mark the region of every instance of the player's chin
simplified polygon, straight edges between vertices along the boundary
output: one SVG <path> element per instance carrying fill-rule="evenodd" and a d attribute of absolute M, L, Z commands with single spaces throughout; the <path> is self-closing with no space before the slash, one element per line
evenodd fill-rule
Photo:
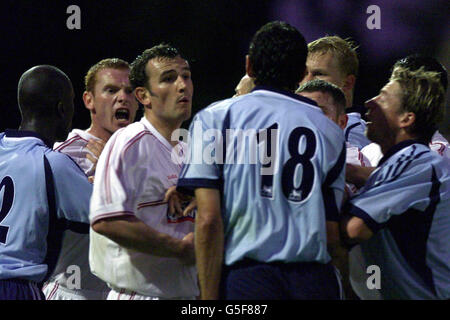
<path fill-rule="evenodd" d="M 370 141 L 378 143 L 379 139 L 377 134 L 376 133 L 376 129 L 374 128 L 372 122 L 371 124 L 367 126 L 366 132 L 365 132 L 367 137 Z"/>
<path fill-rule="evenodd" d="M 115 122 L 115 127 L 120 128 L 122 128 L 127 126 L 132 122 L 129 120 L 120 120 Z"/>
<path fill-rule="evenodd" d="M 191 115 L 192 110 L 190 106 L 188 107 L 184 107 L 179 109 L 179 119 L 180 117 L 183 121 L 188 119 L 192 116 Z"/>

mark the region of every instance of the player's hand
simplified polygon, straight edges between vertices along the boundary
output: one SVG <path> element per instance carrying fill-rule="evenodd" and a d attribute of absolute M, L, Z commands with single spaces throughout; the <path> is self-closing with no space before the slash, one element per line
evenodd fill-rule
<path fill-rule="evenodd" d="M 173 215 L 182 216 L 187 216 L 191 212 L 196 209 L 197 205 L 195 198 L 185 195 L 176 191 L 176 186 L 171 186 L 167 191 L 165 195 L 164 201 L 168 203 L 168 208 L 169 214 Z M 188 201 L 189 203 L 185 208 L 184 206 Z"/>
<path fill-rule="evenodd" d="M 180 258 L 182 262 L 188 265 L 192 265 L 195 264 L 195 260 L 194 239 L 194 233 L 190 232 L 181 240 L 183 243 L 183 252 Z"/>
<path fill-rule="evenodd" d="M 346 164 L 346 181 L 351 183 L 355 185 L 357 188 L 361 188 L 366 182 L 368 179 L 370 175 L 376 168 L 374 167 L 364 167 L 356 165 L 350 164 Z"/>
<path fill-rule="evenodd" d="M 94 164 L 94 170 L 95 170 L 98 159 L 106 143 L 105 141 L 96 139 L 90 139 L 87 144 L 86 147 L 88 150 L 92 152 L 92 153 L 93 154 L 89 153 L 86 154 L 86 158 Z"/>

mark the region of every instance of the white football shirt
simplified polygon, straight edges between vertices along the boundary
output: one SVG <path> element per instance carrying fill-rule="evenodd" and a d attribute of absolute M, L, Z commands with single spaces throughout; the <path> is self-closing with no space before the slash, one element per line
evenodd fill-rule
<path fill-rule="evenodd" d="M 194 216 L 177 218 L 168 215 L 168 205 L 163 201 L 167 189 L 177 183 L 183 157 L 186 151 L 186 145 L 181 143 L 175 148 L 143 117 L 140 121 L 117 131 L 108 141 L 98 161 L 95 177 L 94 191 L 91 199 L 90 216 L 91 225 L 97 221 L 105 218 L 130 215 L 135 216 L 154 229 L 181 240 L 186 234 L 194 231 Z M 195 266 L 184 265 L 179 259 L 159 257 L 124 248 L 110 239 L 95 232 L 91 227 L 90 262 L 92 272 L 105 281 L 116 291 L 123 289 L 134 291 L 142 295 L 165 298 L 190 297 L 199 295 Z"/>
<path fill-rule="evenodd" d="M 105 298 L 105 291 L 109 291 L 105 283 L 90 272 L 88 255 L 89 249 L 89 236 L 84 234 L 77 233 L 67 230 L 64 235 L 63 242 L 56 267 L 48 282 L 54 284 L 46 294 L 48 300 L 52 299 L 58 288 L 63 287 L 65 291 L 70 290 L 78 291 L 78 294 L 83 295 L 89 291 L 89 299 L 98 299 L 100 300 Z M 86 131 L 78 129 L 73 129 L 69 134 L 65 142 L 59 143 L 55 143 L 54 150 L 69 155 L 79 166 L 88 177 L 94 174 L 94 164 L 86 158 L 87 153 L 91 153 L 86 147 L 90 139 L 101 140 Z"/>

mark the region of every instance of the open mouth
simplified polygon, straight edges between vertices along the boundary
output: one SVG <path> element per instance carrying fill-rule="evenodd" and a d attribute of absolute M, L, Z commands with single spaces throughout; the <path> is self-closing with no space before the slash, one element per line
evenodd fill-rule
<path fill-rule="evenodd" d="M 129 110 L 127 109 L 117 109 L 115 113 L 115 118 L 120 121 L 120 120 L 127 121 L 129 120 L 130 114 Z"/>

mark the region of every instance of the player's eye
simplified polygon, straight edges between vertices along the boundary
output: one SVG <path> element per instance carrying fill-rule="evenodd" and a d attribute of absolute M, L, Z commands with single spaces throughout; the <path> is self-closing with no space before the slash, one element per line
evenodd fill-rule
<path fill-rule="evenodd" d="M 176 76 L 174 75 L 168 75 L 170 76 L 166 76 L 162 78 L 162 82 L 174 82 L 176 80 Z"/>
<path fill-rule="evenodd" d="M 106 92 L 112 94 L 118 91 L 116 89 L 111 87 L 107 87 L 105 90 Z"/>

